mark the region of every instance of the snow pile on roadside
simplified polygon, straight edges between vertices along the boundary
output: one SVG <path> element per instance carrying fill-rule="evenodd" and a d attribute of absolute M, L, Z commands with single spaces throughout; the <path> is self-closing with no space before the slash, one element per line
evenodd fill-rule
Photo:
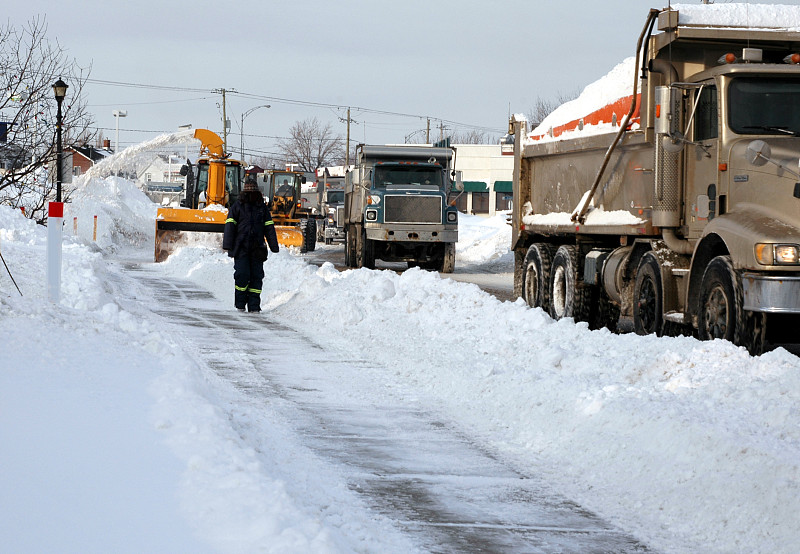
<path fill-rule="evenodd" d="M 416 394 L 424 393 L 447 407 L 453 419 L 473 428 L 485 441 L 532 472 L 545 474 L 562 491 L 663 551 L 751 552 L 791 552 L 796 538 L 796 514 L 800 508 L 800 469 L 795 461 L 800 453 L 800 360 L 782 349 L 754 358 L 725 341 L 701 342 L 689 337 L 665 338 L 614 335 L 565 320 L 555 322 L 539 309 L 530 309 L 521 302 L 503 304 L 473 286 L 440 278 L 437 274 L 413 269 L 398 275 L 389 271 L 352 270 L 340 274 L 328 264 L 316 269 L 283 251 L 267 260 L 264 306 L 271 316 L 313 335 L 318 343 L 370 359 L 388 369 L 385 376 Z M 230 266 L 224 263 L 197 263 L 208 255 L 187 248 L 165 264 L 171 275 L 191 274 L 200 283 L 215 283 L 213 293 L 231 303 Z M 337 314 L 341 325 L 320 326 L 318 313 Z"/>
<path fill-rule="evenodd" d="M 456 245 L 456 262 L 458 267 L 477 265 L 493 265 L 513 263 L 513 254 L 510 250 L 511 242 L 511 228 L 508 222 L 509 212 L 499 212 L 493 217 L 483 217 L 459 213 L 459 239 Z"/>
<path fill-rule="evenodd" d="M 103 179 L 90 179 L 73 193 L 71 202 L 65 205 L 65 234 L 74 235 L 74 218 L 77 218 L 77 234 L 81 241 L 88 243 L 92 241 L 94 226 L 94 217 L 97 216 L 97 246 L 104 249 L 131 246 L 139 247 L 153 244 L 155 233 L 155 221 L 157 206 L 139 189 L 129 180 L 113 176 L 109 176 Z"/>
<path fill-rule="evenodd" d="M 320 345 L 376 362 L 364 368 L 407 394 L 448 411 L 452 419 L 525 471 L 545 476 L 559 491 L 639 537 L 651 547 L 666 552 L 794 552 L 800 508 L 800 359 L 780 349 L 756 358 L 724 341 L 613 335 L 564 320 L 558 322 L 521 302 L 502 303 L 477 288 L 414 268 L 402 273 L 362 269 L 338 272 L 328 263 L 317 269 L 284 248 L 267 260 L 262 314 L 310 334 Z M 0 511 L 0 537 L 10 551 L 57 550 L 60 544 L 77 544 L 96 551 L 117 550 L 132 521 L 152 531 L 134 540 L 132 551 L 204 551 L 196 535 L 223 551 L 251 551 L 277 543 L 287 551 L 397 551 L 399 543 L 317 464 L 276 420 L 236 422 L 232 412 L 247 417 L 179 344 L 162 335 L 147 314 L 126 311 L 124 298 L 147 297 L 147 290 L 133 290 L 109 254 L 150 260 L 151 243 L 130 251 L 135 243 L 113 229 L 145 230 L 140 209 L 110 201 L 101 204 L 116 224 L 100 228 L 106 258 L 79 239 L 65 239 L 62 303 L 56 308 L 45 301 L 44 274 L 45 229 L 0 206 L 0 249 L 25 296 L 20 297 L 0 267 L 0 330 L 11 346 L 0 353 L 0 466 L 5 510 Z M 215 245 L 196 241 L 154 267 L 168 288 L 171 278 L 189 278 L 231 307 L 233 302 L 232 261 Z M 501 214 L 495 218 L 462 218 L 460 262 L 485 263 L 508 255 L 506 239 L 494 236 L 510 232 Z M 258 453 L 236 433 L 236 424 L 259 425 L 274 446 L 293 458 L 293 464 L 280 463 L 281 453 Z M 127 187 L 114 178 L 94 182 L 97 197 Z M 166 439 L 183 465 L 161 445 Z M 49 534 L 37 533 L 47 521 Z"/>
<path fill-rule="evenodd" d="M 259 423 L 278 448 L 273 465 L 242 440 L 229 416 L 224 396 L 197 364 L 192 352 L 184 352 L 147 315 L 126 311 L 122 297 L 149 293 L 130 289 L 130 282 L 95 246 L 64 237 L 61 304 L 48 302 L 45 289 L 47 229 L 0 205 L 0 251 L 23 295 L 18 294 L 4 267 L 0 268 L 0 331 L 7 346 L 0 351 L 0 484 L 4 497 L 0 517 L 0 540 L 9 552 L 75 551 L 188 552 L 246 552 L 273 549 L 283 552 L 399 551 L 405 542 L 365 508 L 321 466 L 296 446 L 279 421 Z M 121 239 L 127 257 L 134 251 L 118 229 L 138 230 L 140 217 L 128 205 L 98 203 L 115 222 L 99 231 L 109 253 L 119 252 L 113 240 Z M 216 247 L 198 241 L 193 266 L 225 266 L 223 282 L 230 282 L 231 264 Z M 115 177 L 92 183 L 101 198 L 120 191 Z M 306 496 L 290 496 L 286 480 L 304 482 Z M 131 525 L 148 530 L 131 537 Z M 149 246 L 138 256 L 149 262 Z"/>

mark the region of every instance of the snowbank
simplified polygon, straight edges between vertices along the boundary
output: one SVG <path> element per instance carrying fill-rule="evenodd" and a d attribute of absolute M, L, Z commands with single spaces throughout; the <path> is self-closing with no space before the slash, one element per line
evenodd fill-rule
<path fill-rule="evenodd" d="M 414 398 L 442 410 L 492 452 L 531 473 L 543 476 L 559 491 L 663 552 L 795 552 L 800 508 L 800 359 L 780 349 L 756 358 L 726 342 L 611 334 L 565 320 L 557 321 L 520 301 L 504 304 L 475 287 L 414 268 L 400 274 L 363 269 L 338 272 L 330 264 L 314 267 L 286 249 L 267 260 L 263 314 L 304 332 L 313 327 L 315 341 L 324 349 L 372 360 L 363 371 Z M 128 309 L 153 293 L 132 287 L 120 266 L 134 258 L 159 273 L 163 283 L 185 277 L 210 290 L 225 305 L 232 306 L 232 262 L 214 245 L 200 243 L 182 248 L 164 264 L 149 266 L 151 244 L 139 240 L 151 225 L 130 184 L 112 177 L 87 183 L 81 204 L 95 204 L 114 223 L 100 227 L 97 247 L 80 238 L 65 237 L 62 303 L 52 307 L 43 296 L 45 231 L 8 208 L 0 207 L 0 249 L 24 295 L 19 297 L 6 273 L 0 273 L 0 325 L 7 347 L 0 351 L 0 487 L 5 493 L 0 515 L 0 539 L 9 551 L 98 551 L 253 551 L 276 547 L 285 552 L 404 551 L 404 544 L 383 521 L 373 519 L 354 493 L 340 487 L 332 471 L 310 457 L 279 418 L 254 421 L 245 406 L 232 406 L 221 385 L 209 378 L 195 346 L 161 334 L 157 315 Z M 459 260 L 484 267 L 509 253 L 502 247 L 510 230 L 501 216 L 489 219 L 463 217 Z M 256 423 L 277 453 L 244 442 L 235 426 Z M 330 325 L 319 326 L 319 313 L 335 315 Z M 130 528 L 149 530 L 131 537 Z M 131 201 L 114 203 L 115 194 Z"/>

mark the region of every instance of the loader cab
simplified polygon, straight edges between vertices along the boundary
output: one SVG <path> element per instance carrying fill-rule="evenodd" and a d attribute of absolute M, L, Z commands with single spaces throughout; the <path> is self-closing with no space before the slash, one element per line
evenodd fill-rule
<path fill-rule="evenodd" d="M 286 214 L 293 213 L 299 207 L 301 202 L 302 184 L 307 182 L 306 177 L 300 173 L 289 171 L 281 171 L 273 170 L 265 173 L 262 181 L 259 185 L 264 195 L 273 214 Z"/>
<path fill-rule="evenodd" d="M 209 203 L 229 206 L 237 200 L 242 188 L 242 180 L 243 169 L 239 161 L 233 160 L 210 160 L 206 158 L 201 158 L 194 169 L 195 181 L 193 187 L 187 186 L 187 196 L 184 205 L 191 208 L 203 208 Z M 209 202 L 209 197 L 213 197 L 214 192 L 209 192 L 209 179 L 212 175 L 212 190 L 224 190 L 223 196 L 218 196 L 219 200 Z M 223 181 L 215 187 L 213 180 Z"/>

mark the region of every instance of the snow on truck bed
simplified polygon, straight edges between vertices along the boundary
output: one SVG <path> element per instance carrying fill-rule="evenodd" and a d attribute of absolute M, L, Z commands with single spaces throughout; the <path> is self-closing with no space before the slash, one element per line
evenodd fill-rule
<path fill-rule="evenodd" d="M 587 86 L 577 98 L 561 105 L 528 134 L 528 139 L 537 143 L 586 136 L 616 132 L 631 105 L 635 67 L 635 57 L 631 56 L 618 64 L 604 76 Z M 731 4 L 689 5 L 683 4 L 673 5 L 672 9 L 679 11 L 679 24 L 696 27 L 748 28 L 787 31 L 800 31 L 800 6 L 749 4 Z M 638 105 L 631 121 L 632 128 L 636 128 L 639 122 Z"/>

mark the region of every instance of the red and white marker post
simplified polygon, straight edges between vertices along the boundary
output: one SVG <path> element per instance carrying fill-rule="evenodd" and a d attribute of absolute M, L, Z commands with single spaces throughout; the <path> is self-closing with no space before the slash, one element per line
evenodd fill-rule
<path fill-rule="evenodd" d="M 63 214 L 64 202 L 49 202 L 48 215 L 47 264 L 47 285 L 48 297 L 50 301 L 57 304 L 60 300 L 60 291 L 62 256 Z"/>

